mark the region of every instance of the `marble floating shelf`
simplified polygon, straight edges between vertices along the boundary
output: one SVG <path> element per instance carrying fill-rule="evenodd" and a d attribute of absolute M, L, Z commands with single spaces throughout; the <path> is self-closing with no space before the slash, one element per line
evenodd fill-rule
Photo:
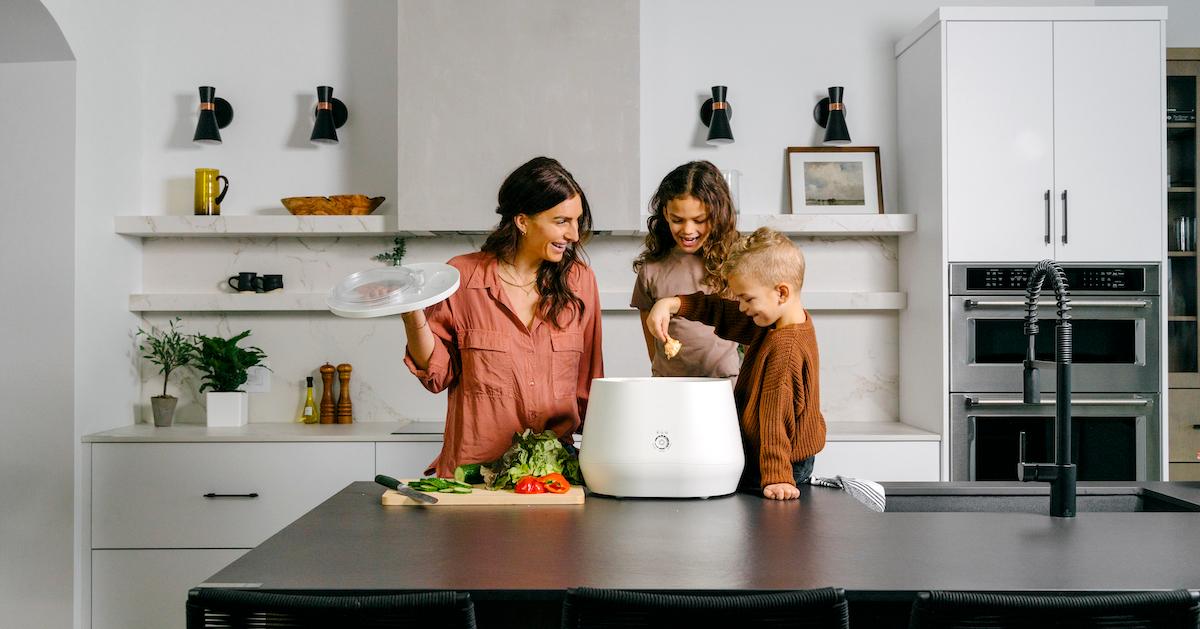
<path fill-rule="evenodd" d="M 738 231 L 749 232 L 761 227 L 768 227 L 789 235 L 808 236 L 850 236 L 895 235 L 916 232 L 916 215 L 912 214 L 739 214 L 737 223 Z"/>
<path fill-rule="evenodd" d="M 395 233 L 393 217 L 381 215 L 355 216 L 232 215 L 218 216 L 136 215 L 114 217 L 115 231 L 119 234 L 149 238 L 162 237 L 313 236 L 387 236 Z"/>
<path fill-rule="evenodd" d="M 269 293 L 138 293 L 129 295 L 129 310 L 133 312 L 264 312 L 327 311 L 326 293 L 309 293 L 277 291 Z M 906 294 L 898 292 L 804 292 L 805 307 L 814 311 L 865 310 L 903 310 L 906 306 Z M 629 306 L 630 291 L 600 291 L 601 309 L 605 311 L 633 311 Z"/>
<path fill-rule="evenodd" d="M 146 238 L 179 237 L 231 237 L 378 236 L 431 237 L 485 235 L 488 231 L 472 230 L 406 231 L 395 228 L 396 217 L 385 215 L 349 216 L 234 215 L 217 216 L 138 215 L 114 217 L 115 233 Z M 916 228 L 916 216 L 912 214 L 822 214 L 798 215 L 740 214 L 737 228 L 745 233 L 766 225 L 791 236 L 838 236 L 843 237 L 896 235 L 914 232 Z M 645 230 L 597 230 L 597 236 L 642 236 Z"/>

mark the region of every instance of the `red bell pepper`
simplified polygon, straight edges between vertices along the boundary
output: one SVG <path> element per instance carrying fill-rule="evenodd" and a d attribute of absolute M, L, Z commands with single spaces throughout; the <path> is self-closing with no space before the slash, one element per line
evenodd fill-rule
<path fill-rule="evenodd" d="M 546 493 L 547 490 L 545 484 L 540 481 L 537 477 L 531 476 L 525 476 L 518 480 L 513 491 L 519 494 L 535 494 Z"/>
<path fill-rule="evenodd" d="M 544 484 L 546 492 L 560 494 L 568 492 L 571 487 L 569 482 L 561 473 L 551 473 L 538 478 L 537 480 Z"/>

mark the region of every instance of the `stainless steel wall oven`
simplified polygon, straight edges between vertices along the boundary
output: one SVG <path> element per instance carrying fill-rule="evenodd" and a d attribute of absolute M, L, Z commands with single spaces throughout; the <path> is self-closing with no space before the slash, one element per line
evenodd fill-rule
<path fill-rule="evenodd" d="M 1070 296 L 1074 338 L 1072 454 L 1078 465 L 1079 480 L 1153 480 L 1161 478 L 1161 415 L 1158 401 L 1161 385 L 1159 268 L 1155 265 L 1122 265 L 1064 264 Z M 956 265 L 950 267 L 950 477 L 954 481 L 1015 480 L 1019 432 L 1028 434 L 1027 460 L 1050 460 L 1053 450 L 1054 397 L 1044 395 L 1040 404 L 1022 403 L 1022 362 L 1026 345 L 1022 325 L 1025 312 L 1024 289 L 1033 265 Z M 1039 360 L 1053 360 L 1053 321 L 1058 317 L 1053 305 L 1043 303 L 1038 312 L 1043 325 L 1036 344 Z M 1044 393 L 1053 393 L 1056 379 L 1045 371 L 1040 381 Z"/>

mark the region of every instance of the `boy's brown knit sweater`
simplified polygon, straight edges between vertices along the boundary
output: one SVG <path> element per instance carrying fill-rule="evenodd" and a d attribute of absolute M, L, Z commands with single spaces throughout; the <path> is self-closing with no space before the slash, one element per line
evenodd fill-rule
<path fill-rule="evenodd" d="M 747 468 L 757 463 L 760 486 L 781 483 L 794 484 L 792 464 L 820 452 L 825 445 L 826 425 L 820 410 L 819 391 L 819 359 L 814 328 L 807 314 L 805 322 L 776 329 L 758 327 L 750 317 L 740 312 L 737 302 L 723 299 L 718 296 L 696 293 L 680 297 L 679 316 L 714 326 L 716 335 L 747 346 L 734 390 L 743 437 L 747 451 Z"/>

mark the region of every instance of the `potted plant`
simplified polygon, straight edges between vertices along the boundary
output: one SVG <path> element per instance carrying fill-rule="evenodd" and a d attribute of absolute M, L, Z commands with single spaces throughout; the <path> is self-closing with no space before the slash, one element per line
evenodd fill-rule
<path fill-rule="evenodd" d="M 157 329 L 153 327 L 148 331 L 139 327 L 136 337 L 145 337 L 138 347 L 144 358 L 159 366 L 159 373 L 163 374 L 163 387 L 162 394 L 151 398 L 152 412 L 155 426 L 164 427 L 171 426 L 178 399 L 166 392 L 171 373 L 177 369 L 191 365 L 193 360 L 193 346 L 190 338 L 179 330 L 177 326 L 182 319 L 178 317 L 168 322 L 168 329 Z"/>
<path fill-rule="evenodd" d="M 248 410 L 247 393 L 238 389 L 247 381 L 247 369 L 260 364 L 267 356 L 261 349 L 253 346 L 239 348 L 238 343 L 250 335 L 251 331 L 247 330 L 230 338 L 214 337 L 198 334 L 193 336 L 193 353 L 195 366 L 202 374 L 201 393 L 206 392 L 207 426 L 242 426 L 248 422 Z"/>

